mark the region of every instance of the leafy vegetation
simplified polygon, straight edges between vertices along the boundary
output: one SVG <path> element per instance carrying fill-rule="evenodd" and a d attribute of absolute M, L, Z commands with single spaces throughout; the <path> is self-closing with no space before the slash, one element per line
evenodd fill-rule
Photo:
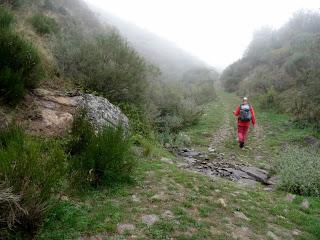
<path fill-rule="evenodd" d="M 31 23 L 34 29 L 40 34 L 49 34 L 58 32 L 59 28 L 59 27 L 55 19 L 49 17 L 42 14 L 35 14 L 30 20 Z"/>
<path fill-rule="evenodd" d="M 64 68 L 62 69 L 64 73 L 86 89 L 97 92 L 105 96 L 111 101 L 115 103 L 126 102 L 140 104 L 145 100 L 145 94 L 148 83 L 147 78 L 148 70 L 148 66 L 144 59 L 138 55 L 134 49 L 129 46 L 128 42 L 115 32 L 110 33 L 112 34 L 98 36 L 93 39 L 88 39 L 80 42 L 77 35 L 68 39 L 61 39 L 56 49 L 56 56 L 59 62 Z"/>
<path fill-rule="evenodd" d="M 27 89 L 35 88 L 42 76 L 42 72 L 39 55 L 33 45 L 25 40 L 18 34 L 11 30 L 9 26 L 12 21 L 12 16 L 2 8 L 0 16 L 1 21 L 0 36 L 0 87 L 1 99 L 10 104 L 15 104 L 22 99 Z"/>
<path fill-rule="evenodd" d="M 293 145 L 288 147 L 281 153 L 279 159 L 273 164 L 276 170 L 280 177 L 279 187 L 286 190 L 290 192 L 306 195 L 320 196 L 320 186 L 319 182 L 320 174 L 319 164 L 320 154 L 314 149 L 305 147 L 297 145 Z"/>
<path fill-rule="evenodd" d="M 4 205 L 4 212 L 1 212 L 1 218 L 5 218 L 3 223 L 1 220 L 0 229 L 4 224 L 15 229 L 21 230 L 22 229 L 32 234 L 42 223 L 44 213 L 50 204 L 51 194 L 57 190 L 61 184 L 65 175 L 66 165 L 66 157 L 64 152 L 60 145 L 51 140 L 47 141 L 36 139 L 27 135 L 20 127 L 12 126 L 7 129 L 1 130 L 0 135 L 0 176 L 2 201 L 5 201 L 4 196 L 8 199 L 6 208 Z"/>
<path fill-rule="evenodd" d="M 125 134 L 124 130 L 120 126 L 115 129 L 110 126 L 106 126 L 97 133 L 95 131 L 87 119 L 86 114 L 82 113 L 74 123 L 73 130 L 71 134 L 72 137 L 70 151 L 72 155 L 70 166 L 71 179 L 74 185 L 80 188 L 87 186 L 91 186 L 95 187 L 100 186 L 110 186 L 130 180 L 134 167 L 135 163 L 133 155 L 131 152 L 131 143 L 129 139 Z"/>
<path fill-rule="evenodd" d="M 256 33 L 243 58 L 230 66 L 223 73 L 222 78 L 225 88 L 229 91 L 236 91 L 242 95 L 250 95 L 255 97 L 262 102 L 262 105 L 277 108 L 284 112 L 288 112 L 293 113 L 297 120 L 303 123 L 310 123 L 318 127 L 320 122 L 319 98 L 317 93 L 320 91 L 319 69 L 320 49 L 320 40 L 319 36 L 320 30 L 320 14 L 316 12 L 309 12 L 303 11 L 295 14 L 287 24 L 278 30 L 274 30 L 267 28 L 262 29 Z"/>

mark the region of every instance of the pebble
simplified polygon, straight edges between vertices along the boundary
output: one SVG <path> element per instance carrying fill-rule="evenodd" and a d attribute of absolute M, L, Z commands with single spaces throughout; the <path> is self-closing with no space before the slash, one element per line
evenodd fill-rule
<path fill-rule="evenodd" d="M 149 226 L 151 226 L 155 224 L 159 219 L 160 218 L 156 215 L 143 215 L 141 218 L 143 223 L 144 223 Z"/>
<path fill-rule="evenodd" d="M 118 224 L 117 227 L 117 231 L 119 234 L 123 234 L 128 231 L 132 231 L 135 230 L 135 226 L 132 224 Z"/>
<path fill-rule="evenodd" d="M 301 204 L 301 207 L 306 210 L 307 209 L 309 209 L 310 205 L 308 200 L 306 199 L 304 199 Z"/>
<path fill-rule="evenodd" d="M 286 199 L 288 202 L 292 202 L 296 197 L 296 195 L 289 193 L 286 195 Z"/>
<path fill-rule="evenodd" d="M 273 232 L 269 231 L 267 232 L 267 236 L 273 240 L 279 240 L 279 239 Z"/>
<path fill-rule="evenodd" d="M 222 207 L 226 208 L 227 206 L 227 205 L 224 199 L 223 198 L 219 198 L 221 199 L 218 199 L 218 203 L 221 204 Z"/>
<path fill-rule="evenodd" d="M 250 221 L 250 217 L 249 219 L 244 213 L 237 211 L 238 212 L 234 212 L 234 215 L 238 218 L 248 221 Z"/>

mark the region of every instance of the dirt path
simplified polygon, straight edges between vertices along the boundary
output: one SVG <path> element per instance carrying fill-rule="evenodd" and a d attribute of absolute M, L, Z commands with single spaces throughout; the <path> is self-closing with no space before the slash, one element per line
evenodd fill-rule
<path fill-rule="evenodd" d="M 260 167 L 264 157 L 265 153 L 262 148 L 263 130 L 261 126 L 259 126 L 252 132 L 248 141 L 248 145 L 243 149 L 239 149 L 237 141 L 236 121 L 232 113 L 239 100 L 234 95 L 230 95 L 223 93 L 219 93 L 219 104 L 223 106 L 222 110 L 224 116 L 221 127 L 218 128 L 213 134 L 210 140 L 207 151 L 196 151 L 192 148 L 182 148 L 178 150 L 178 155 L 182 157 L 179 166 L 211 176 L 215 176 L 224 177 L 248 186 L 255 186 L 258 181 L 268 186 L 272 184 L 268 176 L 268 171 L 265 169 Z"/>

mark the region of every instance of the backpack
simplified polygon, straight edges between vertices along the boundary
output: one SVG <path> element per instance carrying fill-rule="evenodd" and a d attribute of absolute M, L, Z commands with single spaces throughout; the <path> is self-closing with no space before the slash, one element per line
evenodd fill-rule
<path fill-rule="evenodd" d="M 240 107 L 240 111 L 239 120 L 244 122 L 248 122 L 251 121 L 252 117 L 252 115 L 250 109 L 251 108 L 249 104 L 241 104 Z"/>

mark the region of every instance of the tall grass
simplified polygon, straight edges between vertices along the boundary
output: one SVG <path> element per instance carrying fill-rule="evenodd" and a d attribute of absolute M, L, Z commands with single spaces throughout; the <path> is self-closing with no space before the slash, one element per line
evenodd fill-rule
<path fill-rule="evenodd" d="M 0 5 L 0 29 L 2 29 L 9 28 L 11 25 L 14 19 L 13 15 L 5 8 Z"/>
<path fill-rule="evenodd" d="M 19 34 L 12 31 L 9 26 L 13 20 L 13 16 L 7 11 L 0 7 L 0 81 L 0 98 L 7 103 L 14 105 L 22 99 L 27 89 L 34 88 L 43 76 L 42 68 L 40 62 L 40 58 L 34 46 L 22 38 Z"/>
<path fill-rule="evenodd" d="M 320 196 L 320 152 L 312 148 L 303 147 L 298 145 L 293 145 L 287 147 L 280 155 L 275 164 L 275 169 L 279 175 L 280 179 L 278 186 L 282 189 L 295 193 L 305 195 Z"/>
<path fill-rule="evenodd" d="M 23 209 L 23 212 L 18 211 L 13 222 L 8 220 L 10 224 L 19 229 L 23 229 L 27 232 L 33 232 L 41 225 L 44 212 L 49 205 L 51 196 L 59 187 L 63 180 L 66 168 L 65 161 L 66 157 L 62 148 L 56 143 L 51 141 L 36 139 L 27 135 L 20 127 L 12 126 L 0 132 L 0 182 L 6 186 L 10 187 L 12 195 L 19 196 L 19 210 Z M 8 208 L 4 211 L 11 211 L 13 208 Z M 10 212 L 5 212 L 10 217 Z"/>
<path fill-rule="evenodd" d="M 41 14 L 35 14 L 30 20 L 33 27 L 37 32 L 38 33 L 43 35 L 44 34 L 49 34 L 58 32 L 59 28 L 59 27 L 55 19 L 49 17 Z"/>
<path fill-rule="evenodd" d="M 131 151 L 131 143 L 121 127 L 114 128 L 110 126 L 106 126 L 97 133 L 94 131 L 85 114 L 82 114 L 75 120 L 71 136 L 70 152 L 72 155 L 70 165 L 70 172 L 73 185 L 81 188 L 85 186 L 93 187 L 104 186 L 111 186 L 120 183 L 130 181 L 135 164 L 135 160 Z"/>

